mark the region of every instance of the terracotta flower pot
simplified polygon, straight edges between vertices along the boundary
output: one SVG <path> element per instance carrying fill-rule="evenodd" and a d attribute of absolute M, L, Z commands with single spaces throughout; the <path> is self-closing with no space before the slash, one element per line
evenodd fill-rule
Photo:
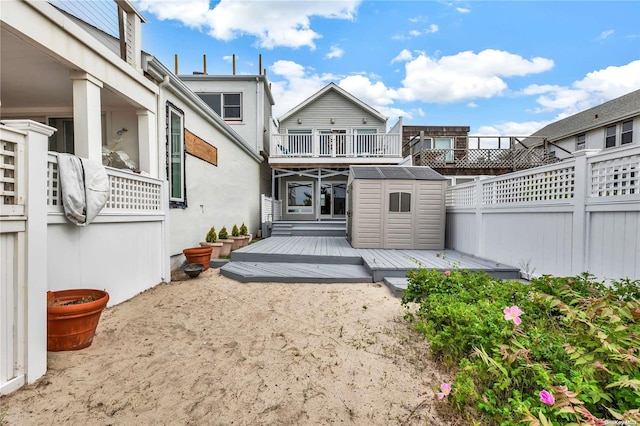
<path fill-rule="evenodd" d="M 223 248 L 223 243 L 219 242 L 212 243 L 208 242 L 202 242 L 199 244 L 203 247 L 208 247 L 206 246 L 212 247 L 211 259 L 216 259 L 219 257 L 222 246 Z"/>
<path fill-rule="evenodd" d="M 242 243 L 242 247 L 244 247 L 248 245 L 251 237 L 248 235 L 244 235 L 246 236 L 242 236 L 243 240 Z"/>
<path fill-rule="evenodd" d="M 231 252 L 234 241 L 235 240 L 229 239 L 225 239 L 221 240 L 217 240 L 221 243 L 223 243 L 223 246 L 220 251 L 220 256 L 228 256 Z"/>
<path fill-rule="evenodd" d="M 209 268 L 209 264 L 211 257 L 212 247 L 194 247 L 192 248 L 188 248 L 183 250 L 183 252 L 186 257 L 186 263 L 189 264 L 194 263 L 198 263 L 203 264 L 204 268 L 203 270 L 205 271 Z"/>
<path fill-rule="evenodd" d="M 232 248 L 232 251 L 238 249 L 242 247 L 242 244 L 244 240 L 244 237 L 240 236 L 230 236 L 232 237 L 228 237 L 234 241 Z"/>
<path fill-rule="evenodd" d="M 102 290 L 81 289 L 47 292 L 47 351 L 65 351 L 82 349 L 91 345 L 101 314 L 109 299 L 108 293 Z M 80 301 L 84 299 L 93 299 L 86 302 L 72 303 L 76 301 Z"/>

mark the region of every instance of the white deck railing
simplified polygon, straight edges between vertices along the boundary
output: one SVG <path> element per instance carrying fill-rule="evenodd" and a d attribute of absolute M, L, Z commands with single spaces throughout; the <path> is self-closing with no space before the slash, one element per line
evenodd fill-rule
<path fill-rule="evenodd" d="M 162 196 L 164 183 L 160 180 L 105 166 L 109 180 L 109 199 L 98 217 L 112 215 L 133 215 L 138 216 L 137 220 L 144 220 L 145 216 L 163 214 L 163 203 Z M 58 180 L 57 155 L 50 152 L 48 158 L 48 166 L 47 203 L 50 221 L 56 221 L 51 217 L 63 212 Z"/>
<path fill-rule="evenodd" d="M 530 269 L 535 268 L 538 274 L 573 275 L 588 271 L 602 278 L 640 278 L 640 259 L 637 254 L 640 243 L 640 145 L 595 152 L 591 151 L 578 152 L 575 157 L 550 165 L 453 186 L 447 190 L 447 247 L 514 266 L 525 265 Z"/>
<path fill-rule="evenodd" d="M 317 132 L 310 134 L 272 134 L 270 157 L 287 158 L 310 157 L 314 158 L 331 157 L 385 157 L 400 158 L 402 154 L 401 134 L 324 134 Z"/>

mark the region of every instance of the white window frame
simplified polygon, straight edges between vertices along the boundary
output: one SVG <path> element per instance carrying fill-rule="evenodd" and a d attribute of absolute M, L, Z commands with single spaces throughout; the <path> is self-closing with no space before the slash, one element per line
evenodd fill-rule
<path fill-rule="evenodd" d="M 576 151 L 583 150 L 586 148 L 586 133 L 584 133 L 576 136 Z"/>
<path fill-rule="evenodd" d="M 242 92 L 201 92 L 196 94 L 211 108 L 222 118 L 226 121 L 235 122 L 239 122 L 243 121 L 243 110 L 242 106 L 243 102 L 243 96 Z M 217 105 L 217 109 L 213 106 L 206 100 L 201 97 L 204 96 L 212 96 L 215 95 L 220 95 L 220 105 Z M 225 107 L 234 108 L 239 108 L 239 117 L 226 117 L 225 111 Z M 239 95 L 239 105 L 233 104 L 226 104 L 225 99 L 227 95 Z"/>
<path fill-rule="evenodd" d="M 604 130 L 604 148 L 608 149 L 630 144 L 634 142 L 633 136 L 634 130 L 634 124 L 635 124 L 633 119 L 630 119 L 606 126 Z M 631 140 L 623 143 L 623 135 L 631 134 Z M 607 138 L 614 138 L 614 144 L 610 146 L 607 146 Z M 630 123 L 632 124 L 630 130 L 624 131 L 624 125 Z M 614 128 L 615 130 L 615 134 L 608 135 L 608 130 Z"/>
<path fill-rule="evenodd" d="M 314 181 L 286 181 L 286 200 L 287 214 L 315 214 L 315 209 L 314 196 L 315 192 Z M 311 206 L 300 206 L 296 205 L 290 206 L 289 203 L 289 190 L 290 184 L 305 185 L 311 185 Z"/>
<path fill-rule="evenodd" d="M 633 142 L 634 121 L 632 118 L 631 120 L 627 120 L 621 123 L 620 126 L 620 143 L 621 145 L 632 144 Z M 631 134 L 631 140 L 628 142 L 623 142 L 623 136 L 626 134 Z M 631 123 L 631 127 L 629 131 L 624 131 L 624 125 L 628 123 Z"/>
<path fill-rule="evenodd" d="M 169 184 L 170 208 L 187 208 L 185 173 L 185 156 L 184 133 L 185 128 L 184 121 L 184 112 L 171 103 L 167 102 L 166 124 L 167 134 L 167 142 L 166 146 L 167 150 L 167 179 Z M 173 165 L 175 162 L 179 163 L 180 193 L 178 197 L 174 192 L 174 181 L 175 179 Z M 173 140 L 172 116 L 180 117 L 180 127 L 177 141 Z"/>

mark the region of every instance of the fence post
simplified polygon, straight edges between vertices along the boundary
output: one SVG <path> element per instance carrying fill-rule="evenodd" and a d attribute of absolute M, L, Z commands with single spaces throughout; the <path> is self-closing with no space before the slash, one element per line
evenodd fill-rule
<path fill-rule="evenodd" d="M 28 133 L 24 151 L 24 163 L 25 170 L 18 172 L 26 174 L 25 191 L 20 191 L 25 194 L 26 237 L 25 254 L 17 254 L 25 257 L 25 291 L 26 299 L 24 303 L 26 325 L 25 330 L 26 338 L 25 371 L 27 383 L 32 383 L 45 374 L 47 369 L 47 316 L 46 293 L 48 289 L 47 272 L 47 159 L 48 138 L 56 129 L 30 120 L 11 120 L 4 123 L 8 126 Z"/>
<path fill-rule="evenodd" d="M 475 251 L 474 255 L 480 257 L 484 257 L 485 231 L 483 221 L 483 178 L 481 177 L 475 183 L 476 187 L 475 196 L 475 223 L 477 231 L 477 239 L 476 244 Z"/>
<path fill-rule="evenodd" d="M 574 152 L 574 188 L 572 222 L 572 257 L 571 271 L 572 275 L 576 275 L 585 272 L 587 243 L 589 243 L 588 239 L 586 223 L 586 205 L 587 193 L 590 182 L 590 171 L 588 167 L 588 158 L 600 151 L 598 150 L 583 150 Z"/>

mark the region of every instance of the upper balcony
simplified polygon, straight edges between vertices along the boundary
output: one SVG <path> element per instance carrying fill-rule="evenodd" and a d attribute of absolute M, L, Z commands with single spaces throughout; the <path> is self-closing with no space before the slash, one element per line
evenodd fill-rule
<path fill-rule="evenodd" d="M 401 134 L 364 134 L 330 133 L 315 131 L 307 134 L 273 134 L 271 139 L 269 163 L 283 165 L 322 164 L 332 165 L 365 164 L 397 164 L 402 158 L 402 142 Z"/>

